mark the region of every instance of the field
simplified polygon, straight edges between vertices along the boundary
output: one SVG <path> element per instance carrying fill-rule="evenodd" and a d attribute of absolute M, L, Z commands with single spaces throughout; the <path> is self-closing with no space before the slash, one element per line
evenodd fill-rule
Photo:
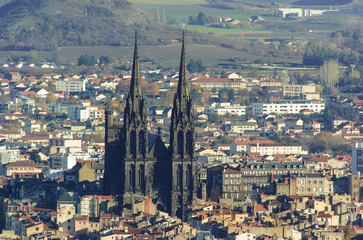
<path fill-rule="evenodd" d="M 326 16 L 315 17 L 311 19 L 282 19 L 274 16 L 277 12 L 277 8 L 272 8 L 267 1 L 259 1 L 258 3 L 265 4 L 265 8 L 253 6 L 251 1 L 245 0 L 246 4 L 238 9 L 222 9 L 211 5 L 203 0 L 185 0 L 185 5 L 173 5 L 176 0 L 158 2 L 151 0 L 130 0 L 140 7 L 156 16 L 160 22 L 164 22 L 175 28 L 180 28 L 184 27 L 189 30 L 224 38 L 265 39 L 314 38 L 325 33 L 317 31 L 311 33 L 307 30 L 333 30 L 342 24 L 342 20 L 336 17 Z M 236 28 L 221 28 L 208 26 L 187 24 L 189 16 L 196 16 L 202 11 L 206 16 L 221 17 L 230 17 L 238 20 L 242 22 L 243 26 Z M 262 16 L 266 21 L 261 24 L 249 24 L 248 19 L 252 16 Z M 284 4 L 291 4 L 293 1 L 288 0 Z"/>
<path fill-rule="evenodd" d="M 7 58 L 11 58 L 11 56 L 27 56 L 31 54 L 36 55 L 39 61 L 43 61 L 46 59 L 50 59 L 56 54 L 68 57 L 70 61 L 67 63 L 76 63 L 79 56 L 84 54 L 93 55 L 98 58 L 101 56 L 109 56 L 110 58 L 125 59 L 132 59 L 133 47 L 93 46 L 87 47 L 60 47 L 57 52 L 33 51 L 30 53 L 26 51 L 0 51 L 0 63 L 4 63 Z M 200 59 L 205 64 L 209 66 L 215 66 L 221 63 L 228 63 L 230 59 L 239 58 L 254 62 L 253 61 L 261 57 L 256 55 L 224 47 L 211 45 L 187 44 L 186 49 L 187 62 L 192 59 L 196 60 Z M 180 58 L 181 44 L 172 44 L 174 45 L 158 46 L 148 46 L 140 45 L 139 50 L 140 60 L 148 59 L 165 67 L 177 69 L 180 62 Z M 276 59 L 270 59 L 270 62 L 281 62 L 285 59 L 274 58 Z"/>

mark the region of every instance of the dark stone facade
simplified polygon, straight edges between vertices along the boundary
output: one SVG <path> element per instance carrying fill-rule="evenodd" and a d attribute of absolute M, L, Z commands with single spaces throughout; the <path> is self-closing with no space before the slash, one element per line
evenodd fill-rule
<path fill-rule="evenodd" d="M 106 113 L 106 125 L 105 142 L 106 146 L 105 161 L 104 188 L 106 194 L 119 195 L 123 206 L 127 204 L 124 200 L 126 196 L 135 194 L 150 197 L 154 202 L 158 209 L 183 219 L 187 207 L 196 199 L 197 187 L 197 181 L 195 169 L 195 159 L 194 114 L 192 102 L 189 93 L 189 86 L 186 74 L 186 67 L 184 35 L 183 39 L 179 77 L 177 92 L 174 98 L 170 131 L 170 146 L 168 150 L 160 136 L 148 133 L 147 124 L 147 119 L 144 96 L 141 92 L 138 55 L 137 38 L 135 38 L 135 45 L 131 84 L 124 115 L 124 125 L 120 127 L 114 125 L 111 112 Z"/>

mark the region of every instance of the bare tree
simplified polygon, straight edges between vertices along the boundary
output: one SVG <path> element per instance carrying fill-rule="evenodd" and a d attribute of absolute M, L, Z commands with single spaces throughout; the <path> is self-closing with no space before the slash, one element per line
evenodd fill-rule
<path fill-rule="evenodd" d="M 334 59 L 329 59 L 331 60 L 325 60 L 323 64 L 320 68 L 320 76 L 321 80 L 326 82 L 332 86 L 333 86 L 338 82 L 339 76 L 339 65 L 338 60 Z"/>

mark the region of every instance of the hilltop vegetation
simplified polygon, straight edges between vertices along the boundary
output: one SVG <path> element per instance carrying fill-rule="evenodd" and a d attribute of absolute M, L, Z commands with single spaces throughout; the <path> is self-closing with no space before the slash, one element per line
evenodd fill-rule
<path fill-rule="evenodd" d="M 109 45 L 128 45 L 132 40 L 135 28 L 139 31 L 140 41 L 151 45 L 164 43 L 160 36 L 165 35 L 171 35 L 163 26 L 154 23 L 154 16 L 149 13 L 138 8 L 126 0 L 18 0 L 14 0 L 0 7 L 0 20 L 2 23 L 0 27 L 0 49 L 13 50 L 27 50 L 31 49 L 40 50 L 53 50 L 60 46 Z"/>

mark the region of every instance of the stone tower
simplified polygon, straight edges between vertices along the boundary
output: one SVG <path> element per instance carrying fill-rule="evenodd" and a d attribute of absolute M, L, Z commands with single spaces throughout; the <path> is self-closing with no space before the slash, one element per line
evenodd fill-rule
<path fill-rule="evenodd" d="M 195 173 L 195 154 L 194 146 L 195 142 L 194 131 L 194 112 L 191 98 L 189 92 L 189 84 L 187 80 L 184 33 L 183 31 L 183 36 L 180 67 L 179 72 L 179 77 L 177 91 L 174 98 L 170 130 L 170 146 L 169 150 L 171 155 L 172 182 L 171 195 L 171 214 L 184 220 L 187 205 L 192 203 L 196 198 L 197 187 Z"/>

